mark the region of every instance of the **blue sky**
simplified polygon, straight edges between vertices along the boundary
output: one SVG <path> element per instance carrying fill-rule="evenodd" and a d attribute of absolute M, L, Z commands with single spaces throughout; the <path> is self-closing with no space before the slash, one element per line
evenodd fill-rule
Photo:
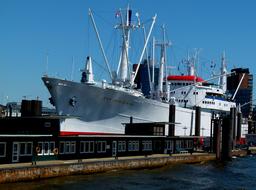
<path fill-rule="evenodd" d="M 0 104 L 4 104 L 8 101 L 21 101 L 23 95 L 32 100 L 38 96 L 48 106 L 49 93 L 41 81 L 41 76 L 47 72 L 50 75 L 69 79 L 80 80 L 80 71 L 83 67 L 85 59 L 88 54 L 92 55 L 97 63 L 94 67 L 96 78 L 106 75 L 99 69 L 104 66 L 103 60 L 100 54 L 97 42 L 88 18 L 88 7 L 95 11 L 95 19 L 99 28 L 104 46 L 112 64 L 115 60 L 119 44 L 112 45 L 119 40 L 112 36 L 118 33 L 112 28 L 117 21 L 115 14 L 119 8 L 124 8 L 128 2 L 133 10 L 140 12 L 141 20 L 146 20 L 157 13 L 157 22 L 153 33 L 159 36 L 160 26 L 165 23 L 168 38 L 173 44 L 168 53 L 169 64 L 177 67 L 180 60 L 186 56 L 186 52 L 197 48 L 201 49 L 200 54 L 200 64 L 197 72 L 205 78 L 210 78 L 210 63 L 213 59 L 218 65 L 220 61 L 220 55 L 225 49 L 229 69 L 236 67 L 249 67 L 251 72 L 255 74 L 256 30 L 256 1 L 252 0 L 192 0 L 160 0 L 156 1 L 150 0 L 111 0 L 105 1 L 99 0 L 0 0 L 0 100 Z M 134 60 L 138 59 L 139 50 L 133 52 Z M 48 67 L 45 61 L 48 54 Z M 114 46 L 114 51 L 109 49 Z M 74 64 L 71 63 L 74 57 Z"/>

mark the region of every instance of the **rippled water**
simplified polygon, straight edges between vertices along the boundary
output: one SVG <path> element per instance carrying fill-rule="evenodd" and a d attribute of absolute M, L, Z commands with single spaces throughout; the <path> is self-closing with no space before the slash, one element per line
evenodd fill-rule
<path fill-rule="evenodd" d="M 256 189 L 256 157 L 246 157 L 244 158 L 238 158 L 225 164 L 210 162 L 204 164 L 184 165 L 177 165 L 154 169 L 121 171 L 113 171 L 100 174 L 63 177 L 51 179 L 34 181 L 35 182 L 28 182 L 9 184 L 4 184 L 0 185 L 0 189 L 35 190 L 33 189 L 52 190 L 58 189 L 65 190 L 90 189 L 96 190 L 121 189 L 145 189 L 149 190 L 154 189 L 196 189 L 241 189 Z"/>

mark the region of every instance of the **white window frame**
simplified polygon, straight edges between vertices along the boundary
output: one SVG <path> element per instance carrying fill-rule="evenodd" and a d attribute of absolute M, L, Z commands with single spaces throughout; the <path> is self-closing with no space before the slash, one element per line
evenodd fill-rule
<path fill-rule="evenodd" d="M 49 155 L 54 155 L 54 152 L 53 152 L 56 147 L 55 142 L 56 141 L 49 141 L 49 149 L 50 151 Z M 53 145 L 53 146 L 52 147 L 52 145 Z"/>
<path fill-rule="evenodd" d="M 75 154 L 76 152 L 76 141 L 70 141 L 70 154 Z"/>
<path fill-rule="evenodd" d="M 31 141 L 27 141 L 29 142 L 18 142 L 19 146 L 18 144 L 19 148 L 19 156 L 32 156 L 33 152 L 33 142 Z M 24 144 L 25 148 L 24 146 L 24 152 L 25 153 L 21 154 L 20 150 L 21 152 L 21 144 Z M 28 144 L 31 144 L 30 153 L 28 153 Z"/>
<path fill-rule="evenodd" d="M 105 153 L 106 151 L 107 142 L 105 141 L 97 141 L 97 153 Z M 103 144 L 105 144 L 105 148 L 103 151 Z M 99 151 L 99 146 L 100 146 L 100 150 Z M 99 144 L 100 144 L 100 145 L 99 145 Z"/>
<path fill-rule="evenodd" d="M 39 143 L 38 141 L 38 147 L 40 148 L 40 152 L 36 155 L 43 155 L 44 143 L 40 141 Z"/>
<path fill-rule="evenodd" d="M 153 133 L 154 136 L 162 136 L 164 134 L 163 127 L 159 126 L 156 126 L 152 129 L 154 130 Z M 179 99 L 179 101 L 180 101 L 180 100 Z"/>
<path fill-rule="evenodd" d="M 38 142 L 39 147 L 38 145 L 39 148 L 40 146 L 40 153 L 39 151 L 38 156 L 54 155 L 53 150 L 54 150 L 56 146 L 55 145 L 55 141 L 42 141 Z M 48 144 L 48 148 L 47 153 L 45 150 L 45 144 Z M 54 146 L 51 146 L 52 145 Z"/>
<path fill-rule="evenodd" d="M 132 140 L 134 141 L 129 141 L 128 144 L 128 151 L 139 151 L 139 141 L 137 140 Z"/>
<path fill-rule="evenodd" d="M 126 141 L 118 141 L 118 152 L 126 152 Z"/>
<path fill-rule="evenodd" d="M 94 153 L 94 141 L 80 141 L 80 153 Z M 83 143 L 83 151 L 81 147 L 81 146 Z M 86 150 L 86 146 L 88 146 L 88 150 Z"/>
<path fill-rule="evenodd" d="M 152 141 L 150 140 L 146 140 L 142 141 L 142 151 L 152 151 Z"/>
<path fill-rule="evenodd" d="M 44 146 L 43 153 L 43 155 L 49 155 L 50 153 L 50 145 L 49 147 L 50 143 L 48 142 L 43 142 Z M 47 151 L 46 149 L 47 146 Z"/>
<path fill-rule="evenodd" d="M 71 142 L 69 141 L 65 141 L 64 148 L 64 152 L 65 154 L 69 154 L 71 150 Z"/>
<path fill-rule="evenodd" d="M 76 152 L 76 141 L 60 141 L 59 143 L 59 147 L 60 153 L 58 154 L 75 154 Z M 61 144 L 63 144 L 63 152 L 61 149 Z"/>

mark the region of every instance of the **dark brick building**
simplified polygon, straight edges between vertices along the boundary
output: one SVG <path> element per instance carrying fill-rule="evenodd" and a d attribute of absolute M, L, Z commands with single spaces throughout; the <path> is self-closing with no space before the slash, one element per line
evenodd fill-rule
<path fill-rule="evenodd" d="M 231 72 L 235 72 L 236 73 L 232 75 L 227 78 L 227 89 L 229 93 L 233 95 L 235 92 L 238 86 L 241 79 L 242 79 L 244 73 L 244 77 L 241 84 L 239 89 L 234 99 L 236 103 L 241 105 L 242 106 L 241 109 L 243 116 L 244 117 L 248 118 L 249 115 L 252 115 L 253 107 L 252 101 L 253 95 L 253 75 L 251 74 L 250 73 L 248 68 L 236 68 L 231 70 Z"/>

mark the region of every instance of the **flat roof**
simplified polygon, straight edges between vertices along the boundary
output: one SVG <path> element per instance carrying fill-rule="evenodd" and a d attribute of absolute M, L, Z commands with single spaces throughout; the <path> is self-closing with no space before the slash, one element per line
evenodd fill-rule
<path fill-rule="evenodd" d="M 149 135 L 79 135 L 75 136 L 60 136 L 63 137 L 110 137 L 115 138 L 122 137 L 126 138 L 124 137 L 129 138 L 160 138 L 158 137 L 164 138 L 162 137 L 167 138 L 201 138 L 198 136 L 155 136 L 151 135 L 153 136 Z"/>
<path fill-rule="evenodd" d="M 32 135 L 34 134 L 31 135 L 27 134 L 29 135 L 25 134 L 0 134 L 0 137 L 51 137 L 54 135 L 39 135 L 41 134 L 37 135 Z"/>

